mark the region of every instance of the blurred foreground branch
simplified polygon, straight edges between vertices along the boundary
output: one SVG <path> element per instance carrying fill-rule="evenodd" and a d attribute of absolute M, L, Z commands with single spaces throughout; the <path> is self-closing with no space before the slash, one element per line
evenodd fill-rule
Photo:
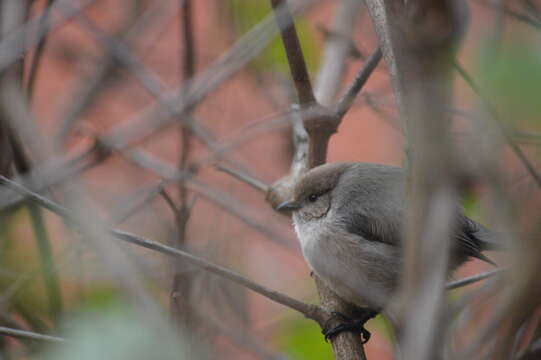
<path fill-rule="evenodd" d="M 404 259 L 400 301 L 390 311 L 398 332 L 401 356 L 406 359 L 439 359 L 445 333 L 443 312 L 446 302 L 444 288 L 448 266 L 452 224 L 451 220 L 457 193 L 457 179 L 459 170 L 448 135 L 450 119 L 445 107 L 452 102 L 450 57 L 462 30 L 457 8 L 463 4 L 448 0 L 409 2 L 405 4 L 397 1 L 367 0 L 366 2 L 380 42 L 385 60 L 389 68 L 395 96 L 400 114 L 407 127 L 408 142 L 409 210 L 404 249 Z"/>

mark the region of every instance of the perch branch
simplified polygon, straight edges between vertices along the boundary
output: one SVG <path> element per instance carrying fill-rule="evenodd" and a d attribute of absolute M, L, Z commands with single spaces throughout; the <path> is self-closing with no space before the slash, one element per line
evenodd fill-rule
<path fill-rule="evenodd" d="M 295 143 L 295 151 L 290 174 L 273 185 L 267 194 L 266 199 L 273 208 L 283 201 L 289 198 L 297 177 L 309 169 L 325 163 L 326 161 L 328 143 L 331 136 L 336 132 L 341 120 L 335 111 L 319 104 L 315 99 L 294 24 L 292 22 L 289 28 L 281 32 L 282 41 L 287 55 L 291 75 L 294 81 L 301 111 L 295 115 L 301 116 L 299 121 L 294 122 L 293 131 Z M 353 359 L 366 359 L 362 343 L 356 335 L 349 333 L 342 333 L 331 340 L 335 357 L 340 360 Z M 316 285 L 322 306 L 331 310 L 347 313 L 351 311 L 351 306 L 340 299 L 323 283 L 315 276 Z M 278 24 L 290 18 L 286 10 L 286 14 L 275 13 Z M 327 91 L 323 100 L 326 104 L 335 95 Z M 285 4 L 285 0 L 270 0 L 274 8 L 281 4 Z M 355 2 L 341 1 L 339 6 L 356 6 Z M 326 79 L 326 81 L 320 81 L 319 84 L 338 82 L 342 79 Z M 342 63 L 345 59 L 345 53 L 341 53 L 337 62 Z M 349 13 L 340 7 L 342 16 Z M 337 71 L 335 76 L 342 76 L 343 72 Z M 324 64 L 322 70 L 331 69 Z M 306 107 L 310 107 L 310 111 L 306 111 Z M 298 119 L 294 117 L 294 121 Z"/>

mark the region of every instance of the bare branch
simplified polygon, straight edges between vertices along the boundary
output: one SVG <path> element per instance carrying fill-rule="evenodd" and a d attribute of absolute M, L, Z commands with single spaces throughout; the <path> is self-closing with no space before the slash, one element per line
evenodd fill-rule
<path fill-rule="evenodd" d="M 0 335 L 10 336 L 10 337 L 27 339 L 44 341 L 51 342 L 60 343 L 64 343 L 67 341 L 64 339 L 59 337 L 41 334 L 29 331 L 16 329 L 0 326 Z"/>
<path fill-rule="evenodd" d="M 497 269 L 493 270 L 478 274 L 468 277 L 454 281 L 450 282 L 446 285 L 446 290 L 450 290 L 458 288 L 469 285 L 474 283 L 485 279 L 490 278 L 501 273 L 504 269 Z"/>
<path fill-rule="evenodd" d="M 323 324 L 328 315 L 326 311 L 316 305 L 304 303 L 279 292 L 265 287 L 248 279 L 241 275 L 233 271 L 221 266 L 213 264 L 201 258 L 178 249 L 130 233 L 125 231 L 113 229 L 109 231 L 115 238 L 171 256 L 184 260 L 205 270 L 220 276 L 252 290 L 257 293 L 275 302 L 297 311 L 304 315 L 304 316 L 317 322 Z M 80 226 L 78 220 L 73 216 L 73 212 L 68 209 L 57 204 L 51 200 L 43 196 L 29 190 L 22 185 L 16 182 L 0 176 L 0 180 L 11 189 L 20 193 L 41 206 L 64 218 L 77 228 Z"/>
<path fill-rule="evenodd" d="M 408 359 L 437 359 L 443 340 L 444 326 L 443 315 L 446 299 L 444 291 L 448 265 L 452 225 L 451 220 L 457 191 L 456 176 L 461 172 L 452 152 L 452 145 L 448 136 L 451 118 L 445 108 L 452 100 L 450 56 L 461 32 L 458 8 L 462 3 L 453 0 L 405 2 L 378 0 L 366 0 L 391 77 L 394 92 L 400 115 L 407 126 L 408 136 L 409 183 L 407 224 L 404 245 L 404 257 L 401 288 L 398 304 L 391 305 L 397 319 L 400 336 L 401 356 Z"/>
<path fill-rule="evenodd" d="M 494 107 L 471 76 L 470 76 L 460 64 L 456 58 L 453 65 L 464 80 L 479 97 L 484 107 L 494 121 L 503 137 L 534 180 L 539 187 L 541 187 L 541 176 L 527 157 L 519 145 L 515 141 L 511 132 L 507 128 Z"/>
<path fill-rule="evenodd" d="M 40 66 L 43 55 L 47 42 L 48 37 L 44 36 L 38 44 L 34 52 L 29 68 L 27 86 L 26 84 L 27 95 L 29 99 L 32 99 L 35 87 L 35 82 L 37 78 L 37 74 Z M 42 27 L 46 27 L 50 13 L 50 9 L 54 1 L 55 0 L 47 0 L 44 6 L 42 21 Z"/>
<path fill-rule="evenodd" d="M 252 213 L 246 205 L 241 205 L 228 194 L 220 191 L 209 186 L 194 178 L 190 178 L 190 182 L 186 184 L 186 187 L 198 193 L 218 206 L 224 209 L 229 213 L 237 217 L 246 224 L 272 240 L 290 250 L 297 249 L 296 245 L 285 239 L 272 227 L 259 222 L 253 218 Z M 190 175 L 190 173 L 182 172 L 177 172 L 174 167 L 165 162 L 159 160 L 155 158 L 150 154 L 141 150 L 132 149 L 132 150 L 120 154 L 129 161 L 141 167 L 154 172 L 162 177 L 168 182 L 177 181 Z"/>
<path fill-rule="evenodd" d="M 277 291 L 269 289 L 250 280 L 235 272 L 188 253 L 166 245 L 161 244 L 139 236 L 119 230 L 112 230 L 112 234 L 119 239 L 184 260 L 205 270 L 230 280 L 251 290 L 275 302 L 283 305 L 299 312 L 308 318 L 320 322 L 323 318 L 323 311 L 318 306 L 301 302 Z"/>
<path fill-rule="evenodd" d="M 478 4 L 488 7 L 495 8 L 496 11 L 500 11 L 500 7 L 504 14 L 516 20 L 520 21 L 537 29 L 541 30 L 541 22 L 533 18 L 526 14 L 521 13 L 513 10 L 506 6 L 502 6 L 498 4 L 494 4 L 493 2 L 484 0 L 473 0 Z"/>
<path fill-rule="evenodd" d="M 342 0 L 337 3 L 332 25 L 330 30 L 323 29 L 326 39 L 322 57 L 322 65 L 318 72 L 315 87 L 315 95 L 319 103 L 325 106 L 331 106 L 342 82 L 347 66 L 347 61 L 351 56 L 355 47 L 353 36 L 356 24 L 358 24 L 359 14 L 363 5 L 362 1 L 354 0 Z"/>
<path fill-rule="evenodd" d="M 260 191 L 264 193 L 268 191 L 269 187 L 261 181 L 243 172 L 231 168 L 223 165 L 218 164 L 216 167 L 219 170 L 230 175 L 238 180 L 243 182 Z"/>
<path fill-rule="evenodd" d="M 180 216 L 180 212 L 178 208 L 173 199 L 165 189 L 161 186 L 159 193 L 171 210 L 175 218 L 179 217 Z"/>
<path fill-rule="evenodd" d="M 357 95 L 365 84 L 370 76 L 377 66 L 382 57 L 382 53 L 380 48 L 378 47 L 371 55 L 358 73 L 356 77 L 353 82 L 344 94 L 337 105 L 337 109 L 336 112 L 341 119 L 347 112 L 351 107 Z"/>
<path fill-rule="evenodd" d="M 31 170 L 27 175 L 19 180 L 23 183 L 32 183 L 34 189 L 39 192 L 49 187 L 67 180 L 99 164 L 106 159 L 115 151 L 121 151 L 125 147 L 109 145 L 108 138 L 106 134 L 103 138 L 94 138 L 94 145 L 82 151 L 77 155 L 68 155 L 58 156 Z M 221 159 L 225 153 L 233 150 L 248 141 L 252 141 L 255 136 L 266 134 L 268 131 L 275 130 L 285 127 L 289 122 L 288 113 L 271 116 L 261 120 L 253 122 L 227 137 L 222 142 L 215 145 L 212 154 L 203 156 L 192 164 L 192 169 L 198 169 L 204 166 L 212 164 Z M 15 205 L 20 202 L 22 198 L 19 194 L 0 189 L 0 209 Z M 298 112 L 311 111 L 309 108 Z"/>
<path fill-rule="evenodd" d="M 142 189 L 129 194 L 128 200 L 117 206 L 114 206 L 111 212 L 112 213 L 110 223 L 117 225 L 123 222 L 133 215 L 150 202 L 159 194 L 163 191 L 164 182 L 160 181 L 149 188 Z"/>

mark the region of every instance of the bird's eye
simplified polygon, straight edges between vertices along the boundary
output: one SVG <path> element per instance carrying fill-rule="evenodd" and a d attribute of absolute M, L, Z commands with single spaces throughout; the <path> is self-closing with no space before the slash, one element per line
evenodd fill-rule
<path fill-rule="evenodd" d="M 316 194 L 313 194 L 309 195 L 308 199 L 310 202 L 314 202 L 318 199 L 318 195 Z"/>

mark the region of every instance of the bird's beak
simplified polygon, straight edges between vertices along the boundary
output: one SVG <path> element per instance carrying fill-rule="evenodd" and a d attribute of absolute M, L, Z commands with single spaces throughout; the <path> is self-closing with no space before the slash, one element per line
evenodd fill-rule
<path fill-rule="evenodd" d="M 294 211 L 300 209 L 302 206 L 298 203 L 294 201 L 286 201 L 282 203 L 276 208 L 276 210 L 281 211 Z"/>

